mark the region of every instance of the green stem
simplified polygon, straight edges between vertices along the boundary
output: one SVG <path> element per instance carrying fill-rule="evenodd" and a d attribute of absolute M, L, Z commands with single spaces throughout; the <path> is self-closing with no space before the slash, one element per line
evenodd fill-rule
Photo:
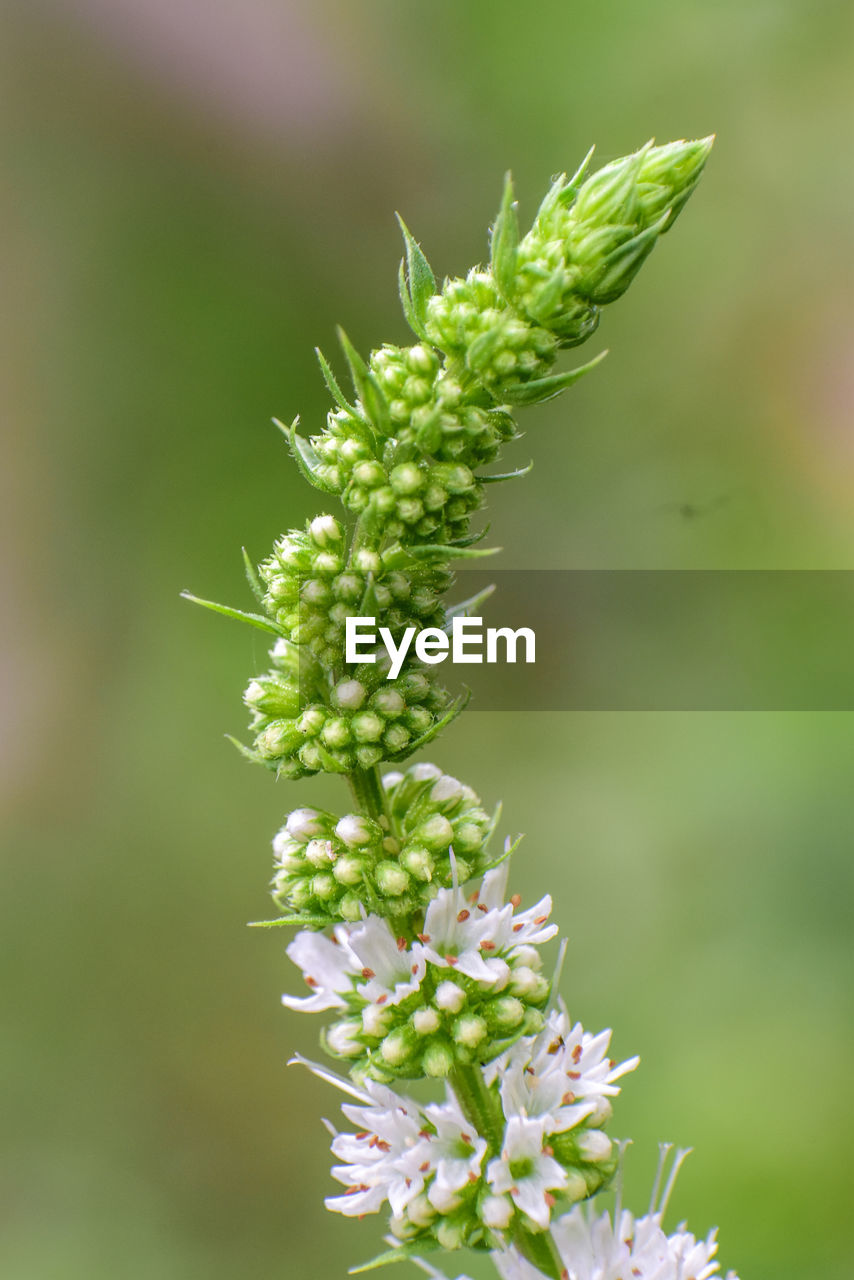
<path fill-rule="evenodd" d="M 347 775 L 348 781 L 358 808 L 367 816 L 376 821 L 386 817 L 384 795 L 378 769 L 374 767 L 367 770 L 357 769 Z"/>
<path fill-rule="evenodd" d="M 504 1133 L 504 1118 L 499 1105 L 485 1081 L 480 1066 L 457 1065 L 451 1072 L 449 1082 L 459 1102 L 464 1115 L 472 1124 L 478 1133 L 487 1140 L 490 1154 L 497 1155 L 500 1150 Z"/>
<path fill-rule="evenodd" d="M 514 1242 L 524 1257 L 542 1273 L 554 1280 L 566 1280 L 567 1272 L 550 1231 L 534 1233 L 518 1227 L 514 1237 Z"/>

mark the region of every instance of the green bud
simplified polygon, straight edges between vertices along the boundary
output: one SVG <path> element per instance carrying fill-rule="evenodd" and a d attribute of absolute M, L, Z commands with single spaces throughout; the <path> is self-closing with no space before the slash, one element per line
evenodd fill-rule
<path fill-rule="evenodd" d="M 490 1003 L 488 1008 L 491 1018 L 500 1029 L 514 1029 L 521 1024 L 526 1015 L 525 1006 L 517 999 L 511 996 L 498 998 Z"/>
<path fill-rule="evenodd" d="M 366 698 L 366 691 L 364 685 L 359 680 L 345 680 L 338 683 L 333 690 L 332 701 L 336 706 L 348 711 L 358 710 Z"/>
<path fill-rule="evenodd" d="M 410 495 L 415 493 L 424 485 L 424 476 L 419 467 L 411 463 L 397 465 L 391 472 L 389 478 L 391 486 L 398 495 Z"/>
<path fill-rule="evenodd" d="M 341 899 L 338 904 L 337 910 L 342 920 L 353 923 L 358 922 L 362 916 L 362 903 L 358 896 L 351 893 L 347 893 Z"/>
<path fill-rule="evenodd" d="M 412 1024 L 415 1030 L 418 1035 L 430 1035 L 435 1033 L 439 1029 L 441 1022 L 438 1014 L 434 1009 L 427 1007 L 416 1010 L 412 1017 Z"/>
<path fill-rule="evenodd" d="M 341 526 L 332 515 L 319 515 L 312 520 L 308 527 L 309 534 L 313 541 L 320 547 L 327 547 L 340 544 L 343 539 L 343 531 Z"/>
<path fill-rule="evenodd" d="M 311 885 L 313 894 L 321 901 L 332 898 L 338 893 L 338 886 L 333 876 L 327 873 L 320 873 L 312 878 Z"/>
<path fill-rule="evenodd" d="M 453 1250 L 461 1248 L 465 1242 L 465 1230 L 461 1224 L 450 1219 L 442 1218 L 436 1228 L 436 1237 L 441 1247 L 447 1250 Z"/>
<path fill-rule="evenodd" d="M 385 1036 L 380 1047 L 380 1056 L 390 1067 L 400 1067 L 411 1056 L 416 1042 L 414 1034 L 408 1027 L 398 1027 Z"/>
<path fill-rule="evenodd" d="M 400 860 L 405 869 L 419 881 L 428 882 L 432 880 L 435 864 L 429 851 L 418 846 L 412 846 L 404 850 Z"/>
<path fill-rule="evenodd" d="M 421 1061 L 422 1067 L 426 1076 L 436 1078 L 443 1078 L 448 1076 L 455 1065 L 455 1055 L 449 1046 L 442 1042 L 434 1042 L 426 1048 Z"/>
<path fill-rule="evenodd" d="M 358 743 L 375 742 L 381 737 L 385 727 L 385 721 L 372 712 L 364 712 L 354 717 L 350 723 L 350 727 L 354 737 Z"/>
<path fill-rule="evenodd" d="M 382 861 L 376 869 L 375 876 L 378 889 L 383 896 L 399 897 L 409 888 L 410 879 L 407 873 L 397 863 L 389 861 Z"/>
<path fill-rule="evenodd" d="M 436 851 L 447 848 L 453 839 L 454 833 L 453 827 L 449 820 L 441 814 L 436 813 L 426 822 L 419 827 L 414 834 L 416 838 L 429 848 Z"/>
<path fill-rule="evenodd" d="M 404 700 L 396 690 L 391 688 L 385 688 L 375 692 L 370 701 L 372 707 L 381 715 L 387 719 L 391 719 L 402 714 L 405 709 Z"/>
<path fill-rule="evenodd" d="M 457 1043 L 466 1048 L 475 1048 L 486 1037 L 488 1030 L 485 1020 L 477 1015 L 468 1014 L 457 1019 L 453 1026 L 453 1037 Z"/>
<path fill-rule="evenodd" d="M 344 746 L 350 741 L 350 725 L 347 719 L 339 717 L 327 721 L 321 732 L 321 737 L 325 744 L 333 748 L 339 748 Z"/>
<path fill-rule="evenodd" d="M 363 877 L 363 864 L 361 859 L 355 855 L 343 855 L 338 857 L 334 865 L 333 874 L 336 880 L 343 885 L 354 885 L 360 883 Z"/>

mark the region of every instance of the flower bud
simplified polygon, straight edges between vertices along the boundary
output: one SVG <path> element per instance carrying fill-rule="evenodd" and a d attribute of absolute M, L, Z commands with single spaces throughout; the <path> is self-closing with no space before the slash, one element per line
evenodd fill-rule
<path fill-rule="evenodd" d="M 435 1002 L 437 1007 L 445 1012 L 458 1013 L 462 1008 L 466 1000 L 465 992 L 459 985 L 449 980 L 445 980 L 438 985 L 435 995 Z"/>
<path fill-rule="evenodd" d="M 465 1241 L 465 1232 L 460 1224 L 448 1219 L 442 1219 L 436 1227 L 436 1237 L 442 1247 L 447 1250 L 454 1250 L 462 1247 Z"/>
<path fill-rule="evenodd" d="M 426 1007 L 416 1010 L 412 1017 L 412 1024 L 417 1034 L 422 1035 L 430 1035 L 437 1031 L 441 1025 L 441 1021 L 437 1012 L 430 1007 Z"/>
<path fill-rule="evenodd" d="M 432 880 L 435 864 L 429 851 L 417 846 L 406 848 L 401 855 L 400 861 L 407 871 L 419 881 L 428 882 Z"/>
<path fill-rule="evenodd" d="M 363 867 L 362 860 L 354 855 L 344 855 L 338 857 L 333 869 L 333 875 L 340 884 L 351 886 L 361 883 L 363 876 Z"/>
<path fill-rule="evenodd" d="M 323 834 L 323 823 L 317 811 L 309 808 L 300 808 L 291 812 L 286 821 L 286 829 L 289 835 L 294 839 L 304 843 L 314 837 Z"/>
<path fill-rule="evenodd" d="M 453 1027 L 453 1037 L 457 1043 L 466 1048 L 475 1048 L 486 1037 L 488 1029 L 484 1019 L 476 1015 L 464 1015 L 456 1020 Z"/>
<path fill-rule="evenodd" d="M 351 711 L 358 710 L 365 700 L 366 692 L 364 685 L 359 680 L 346 680 L 338 683 L 333 692 L 333 703 L 344 710 Z"/>
<path fill-rule="evenodd" d="M 391 861 L 382 861 L 376 869 L 375 877 L 378 890 L 383 896 L 398 897 L 404 893 L 409 886 L 410 880 L 405 870 L 396 863 Z"/>
<path fill-rule="evenodd" d="M 505 1230 L 510 1224 L 514 1215 L 514 1206 L 508 1196 L 487 1195 L 480 1204 L 480 1216 L 485 1225 L 495 1230 Z"/>
<path fill-rule="evenodd" d="M 525 1007 L 521 1001 L 511 996 L 498 998 L 489 1004 L 489 1011 L 491 1018 L 500 1029 L 514 1029 L 521 1024 L 526 1013 Z"/>
<path fill-rule="evenodd" d="M 335 829 L 335 833 L 345 844 L 353 846 L 361 846 L 369 844 L 379 837 L 377 827 L 362 815 L 345 815 L 340 819 Z"/>
<path fill-rule="evenodd" d="M 389 1027 L 392 1012 L 387 1008 L 373 1004 L 369 1004 L 362 1011 L 362 1025 L 366 1035 L 376 1038 L 385 1035 Z"/>
<path fill-rule="evenodd" d="M 315 867 L 328 866 L 336 860 L 332 842 L 327 839 L 312 838 L 305 847 L 305 859 Z"/>
<path fill-rule="evenodd" d="M 326 1046 L 332 1054 L 347 1057 L 357 1057 L 363 1053 L 363 1046 L 356 1038 L 361 1031 L 360 1023 L 352 1019 L 333 1024 L 327 1031 L 325 1036 Z"/>
<path fill-rule="evenodd" d="M 426 1076 L 434 1078 L 443 1078 L 449 1075 L 455 1064 L 454 1054 L 448 1045 L 440 1042 L 432 1042 L 425 1051 L 422 1060 L 422 1067 Z"/>
<path fill-rule="evenodd" d="M 592 1163 L 599 1163 L 608 1159 L 612 1151 L 612 1142 L 600 1129 L 589 1129 L 579 1134 L 576 1140 L 577 1149 L 582 1160 Z"/>
<path fill-rule="evenodd" d="M 384 1062 L 393 1067 L 400 1067 L 410 1056 L 415 1046 L 415 1039 L 411 1030 L 406 1027 L 398 1027 L 385 1036 L 380 1047 L 380 1055 Z"/>
<path fill-rule="evenodd" d="M 339 544 L 343 538 L 343 531 L 337 520 L 332 515 L 319 515 L 312 520 L 309 525 L 309 533 L 313 541 L 320 547 L 327 547 Z"/>

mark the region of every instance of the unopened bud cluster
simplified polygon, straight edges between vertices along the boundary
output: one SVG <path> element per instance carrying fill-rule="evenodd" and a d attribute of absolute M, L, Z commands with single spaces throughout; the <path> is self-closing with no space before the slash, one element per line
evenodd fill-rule
<path fill-rule="evenodd" d="M 413 563 L 398 544 L 380 553 L 365 547 L 348 551 L 343 526 L 329 514 L 315 517 L 303 531 L 293 531 L 279 539 L 271 556 L 259 566 L 259 578 L 264 587 L 261 604 L 281 635 L 270 652 L 273 669 L 252 679 L 243 697 L 252 714 L 253 745 L 251 755 L 290 779 L 318 771 L 344 772 L 371 768 L 382 760 L 399 758 L 427 739 L 452 706 L 451 697 L 431 679 L 431 671 L 410 656 L 395 681 L 388 680 L 387 654 L 348 671 L 344 670 L 345 630 L 348 617 L 380 615 L 396 640 L 408 627 L 442 626 L 446 618 L 441 598 L 452 577 L 442 566 Z"/>
<path fill-rule="evenodd" d="M 541 207 L 532 228 L 519 245 L 513 298 L 517 305 L 556 335 L 562 345 L 576 345 L 588 338 L 598 323 L 600 307 L 622 296 L 661 234 L 669 229 L 698 182 L 711 145 L 711 138 L 695 142 L 645 147 L 602 168 L 581 183 L 579 174 L 569 181 L 562 175 L 553 185 Z"/>
<path fill-rule="evenodd" d="M 292 779 L 322 771 L 344 773 L 370 769 L 382 761 L 400 759 L 430 741 L 439 726 L 453 714 L 457 703 L 415 663 L 395 680 L 388 680 L 380 662 L 356 667 L 352 676 L 337 681 L 323 698 L 321 689 L 314 690 L 317 701 L 304 702 L 301 696 L 303 665 L 295 682 L 288 671 L 274 671 L 251 682 L 244 699 L 254 712 L 251 727 L 254 734 L 252 757 L 276 770 L 279 776 Z M 292 662 L 294 646 L 279 640 L 270 652 L 274 665 Z"/>
<path fill-rule="evenodd" d="M 276 864 L 272 895 L 278 906 L 298 922 L 321 927 L 341 921 L 355 923 L 372 911 L 402 919 L 420 917 L 441 888 L 450 888 L 455 874 L 463 883 L 483 871 L 486 861 L 486 844 L 494 824 L 471 789 L 431 765 L 416 765 L 404 774 L 390 773 L 384 778 L 388 815 L 377 821 L 354 813 L 339 818 L 328 812 L 304 808 L 293 811 L 273 841 Z"/>

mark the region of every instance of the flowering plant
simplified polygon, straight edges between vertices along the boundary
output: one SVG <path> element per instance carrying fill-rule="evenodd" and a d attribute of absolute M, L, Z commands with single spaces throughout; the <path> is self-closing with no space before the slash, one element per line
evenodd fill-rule
<path fill-rule="evenodd" d="M 273 896 L 284 924 L 299 928 L 286 951 L 308 986 L 308 995 L 283 997 L 288 1008 L 329 1015 L 320 1041 L 341 1072 L 307 1061 L 306 1066 L 347 1095 L 341 1111 L 354 1131 L 333 1132 L 334 1176 L 344 1187 L 326 1206 L 349 1217 L 388 1212 L 390 1250 L 369 1266 L 411 1256 L 433 1276 L 425 1254 L 464 1247 L 490 1252 L 503 1280 L 624 1280 L 705 1280 L 717 1273 L 714 1234 L 699 1242 L 682 1227 L 667 1236 L 662 1221 L 682 1151 L 659 1194 L 668 1148 L 664 1148 L 648 1213 L 636 1219 L 619 1205 L 621 1148 L 606 1133 L 622 1078 L 639 1063 L 609 1058 L 610 1031 L 593 1034 L 572 1021 L 557 989 L 565 945 L 550 975 L 540 949 L 557 935 L 549 896 L 524 911 L 518 893 L 506 894 L 513 843 L 490 849 L 499 814 L 489 814 L 471 788 L 427 763 L 379 773 L 381 764 L 398 764 L 432 741 L 465 705 L 440 685 L 432 665 L 410 652 L 393 668 L 378 649 L 349 664 L 344 646 L 348 619 L 373 615 L 396 643 L 412 628 L 443 630 L 478 607 L 480 597 L 448 607 L 455 561 L 488 555 L 470 526 L 490 483 L 513 478 L 483 471 L 517 433 L 512 410 L 553 398 L 599 361 L 554 373 L 558 353 L 591 337 L 604 307 L 620 297 L 697 186 L 712 139 L 645 147 L 588 175 L 589 156 L 572 178 L 557 177 L 524 238 L 520 235 L 510 178 L 492 231 L 490 265 L 438 286 L 423 251 L 405 226 L 399 293 L 417 342 L 406 348 L 384 345 L 364 360 L 340 334 L 355 393 L 348 400 L 322 353 L 318 361 L 335 404 L 322 431 L 306 440 L 295 423 L 282 428 L 304 477 L 354 517 L 347 523 L 325 513 L 280 538 L 267 560 L 246 570 L 261 612 L 249 613 L 199 601 L 273 635 L 269 670 L 251 680 L 245 693 L 253 741 L 242 752 L 287 780 L 327 771 L 346 777 L 355 806 L 343 816 L 304 806 L 292 811 L 274 839 Z M 420 1102 L 407 1093 L 408 1081 L 435 1080 L 435 1100 Z M 592 1198 L 613 1183 L 618 1191 L 613 1215 L 596 1210 Z"/>

